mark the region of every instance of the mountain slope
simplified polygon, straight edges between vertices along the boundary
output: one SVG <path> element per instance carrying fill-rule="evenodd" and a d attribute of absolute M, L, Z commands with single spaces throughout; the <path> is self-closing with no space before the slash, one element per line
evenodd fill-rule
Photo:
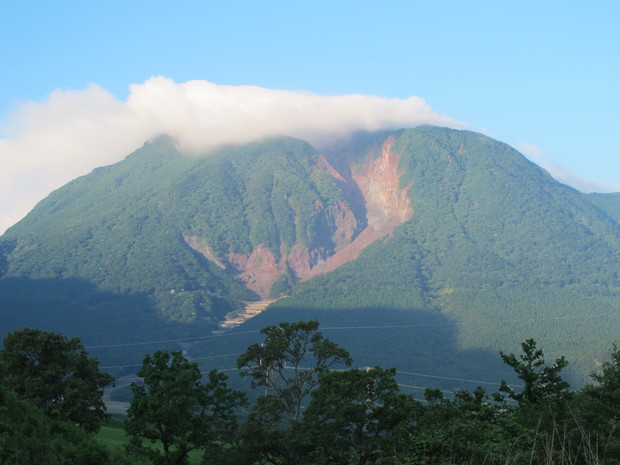
<path fill-rule="evenodd" d="M 11 248 L 4 277 L 26 277 L 33 279 L 82 278 L 106 291 L 123 294 L 143 294 L 152 299 L 160 315 L 171 320 L 188 322 L 202 320 L 215 324 L 228 312 L 240 306 L 241 300 L 253 300 L 268 293 L 279 275 L 287 271 L 282 256 L 301 255 L 296 262 L 318 260 L 351 239 L 358 228 L 355 217 L 329 174 L 315 166 L 320 161 L 317 152 L 305 142 L 281 140 L 220 151 L 205 158 L 190 158 L 180 155 L 168 139 L 146 146 L 117 165 L 98 169 L 55 192 L 39 204 L 29 216 L 4 234 L 4 248 Z M 266 276 L 269 265 L 277 269 L 270 276 Z"/>
<path fill-rule="evenodd" d="M 0 304 L 1 327 L 10 329 L 28 316 L 54 312 L 57 327 L 71 327 L 65 315 L 79 315 L 82 307 L 94 315 L 108 315 L 119 339 L 124 326 L 141 327 L 130 336 L 142 341 L 168 331 L 189 336 L 215 328 L 225 315 L 240 310 L 247 301 L 287 296 L 244 325 L 244 329 L 285 319 L 320 317 L 333 325 L 346 326 L 358 321 L 365 326 L 404 322 L 397 341 L 383 341 L 365 360 L 368 364 L 398 359 L 399 363 L 441 366 L 453 375 L 478 363 L 457 355 L 517 350 L 519 341 L 531 336 L 540 339 L 551 355 L 565 355 L 574 362 L 575 379 L 582 379 L 615 339 L 620 323 L 620 227 L 612 202 L 586 195 L 559 183 L 509 146 L 476 133 L 433 127 L 360 134 L 320 152 L 301 140 L 282 138 L 223 148 L 201 157 L 180 155 L 171 140 L 163 139 L 147 145 L 116 165 L 101 168 L 53 193 L 0 239 L 0 285 L 11 298 Z M 99 341 L 109 336 L 104 322 L 89 331 L 86 319 L 75 331 Z M 343 345 L 364 346 L 374 335 L 341 334 Z M 59 288 L 70 279 L 83 290 L 79 297 Z M 57 296 L 57 310 L 48 305 L 50 293 Z M 403 347 L 416 356 L 404 363 Z M 426 327 L 425 335 L 412 328 Z"/>
<path fill-rule="evenodd" d="M 613 219 L 620 223 L 620 193 L 611 193 L 607 194 L 594 193 L 588 194 L 588 198 L 592 203 L 600 208 Z"/>

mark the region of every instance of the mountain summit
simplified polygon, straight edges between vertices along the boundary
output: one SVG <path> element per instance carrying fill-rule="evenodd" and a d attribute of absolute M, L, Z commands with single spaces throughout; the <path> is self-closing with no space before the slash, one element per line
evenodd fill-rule
<path fill-rule="evenodd" d="M 170 139 L 154 140 L 115 165 L 99 168 L 54 192 L 0 238 L 1 327 L 7 331 L 24 324 L 72 332 L 97 343 L 128 339 L 140 341 L 166 334 L 204 334 L 253 301 L 274 302 L 256 321 L 316 316 L 344 327 L 357 320 L 378 326 L 414 320 L 431 334 L 433 325 L 453 328 L 449 335 L 440 329 L 432 347 L 417 346 L 417 358 L 445 343 L 455 352 L 510 350 L 527 337 L 539 338 L 542 344 L 574 361 L 579 377 L 588 371 L 614 340 L 620 325 L 620 233 L 618 196 L 585 195 L 558 182 L 509 146 L 473 132 L 433 127 L 360 134 L 320 152 L 306 142 L 286 137 L 217 149 L 198 157 L 181 154 Z M 412 342 L 389 342 L 395 353 Z"/>

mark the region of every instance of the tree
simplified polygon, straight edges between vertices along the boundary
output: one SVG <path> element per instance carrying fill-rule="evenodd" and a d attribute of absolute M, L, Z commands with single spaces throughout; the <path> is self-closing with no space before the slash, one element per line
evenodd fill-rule
<path fill-rule="evenodd" d="M 376 367 L 368 370 L 358 370 L 334 371 L 320 375 L 320 385 L 312 394 L 312 400 L 304 416 L 303 422 L 297 427 L 298 435 L 307 437 L 306 444 L 310 445 L 306 458 L 312 464 L 352 464 L 362 465 L 392 458 L 394 464 L 402 461 L 402 457 L 397 456 L 399 450 L 404 450 L 398 439 L 404 438 L 403 443 L 409 443 L 409 431 L 413 426 L 421 407 L 411 396 L 400 393 L 394 376 L 395 370 Z"/>
<path fill-rule="evenodd" d="M 101 465 L 108 462 L 109 458 L 107 450 L 95 440 L 92 435 L 88 434 L 77 425 L 69 421 L 50 418 L 39 409 L 27 401 L 19 398 L 16 393 L 10 391 L 3 386 L 0 386 L 0 464 L 55 464 L 62 465 L 66 464 Z"/>
<path fill-rule="evenodd" d="M 615 342 L 612 346 L 611 359 L 600 363 L 598 371 L 591 374 L 594 384 L 587 384 L 580 393 L 576 394 L 575 405 L 583 430 L 588 431 L 593 443 L 597 441 L 605 445 L 604 449 L 607 461 L 611 463 L 620 463 L 620 349 Z"/>
<path fill-rule="evenodd" d="M 277 326 L 266 327 L 260 332 L 266 336 L 262 344 L 252 344 L 237 360 L 237 365 L 241 370 L 241 376 L 248 376 L 252 378 L 252 388 L 265 387 L 265 394 L 258 399 L 241 430 L 242 443 L 239 450 L 250 455 L 260 463 L 279 464 L 298 464 L 306 445 L 299 442 L 304 440 L 295 427 L 301 421 L 303 408 L 309 400 L 310 393 L 319 385 L 319 377 L 338 364 L 349 366 L 352 362 L 347 351 L 322 336 L 318 329 L 318 320 L 293 323 L 282 322 Z"/>
<path fill-rule="evenodd" d="M 98 359 L 90 358 L 78 338 L 69 339 L 61 334 L 28 328 L 24 328 L 7 335 L 4 339 L 4 349 L 0 350 L 0 359 L 3 366 L 5 386 L 19 397 L 39 408 L 47 415 L 53 418 L 72 421 L 78 424 L 87 432 L 93 432 L 99 429 L 102 421 L 107 417 L 102 397 L 104 388 L 113 384 L 114 378 L 110 375 L 99 371 Z"/>
<path fill-rule="evenodd" d="M 543 350 L 537 348 L 535 339 L 527 339 L 521 345 L 524 353 L 517 358 L 514 354 L 506 355 L 500 352 L 503 361 L 512 368 L 524 384 L 519 393 L 510 387 L 502 380 L 498 391 L 505 393 L 518 404 L 514 410 L 516 420 L 522 428 L 522 432 L 526 437 L 524 444 L 529 444 L 531 460 L 537 463 L 549 463 L 575 457 L 579 448 L 579 443 L 573 443 L 567 439 L 579 432 L 580 426 L 576 423 L 569 403 L 574 397 L 569 390 L 570 384 L 561 378 L 560 371 L 569 364 L 563 356 L 556 359 L 551 366 L 545 362 Z M 504 399 L 498 394 L 496 400 Z M 577 449 L 573 449 L 572 445 L 577 445 Z"/>
<path fill-rule="evenodd" d="M 509 387 L 505 380 L 502 380 L 499 388 L 500 392 L 505 392 L 512 399 L 518 402 L 521 407 L 524 403 L 538 404 L 544 401 L 566 399 L 569 394 L 569 384 L 561 378 L 559 372 L 569 364 L 563 356 L 555 360 L 552 366 L 547 366 L 542 349 L 537 349 L 535 339 L 527 339 L 521 344 L 523 352 L 518 358 L 513 354 L 507 355 L 500 351 L 500 355 L 504 362 L 514 370 L 517 375 L 525 384 L 519 393 Z"/>
<path fill-rule="evenodd" d="M 620 392 L 620 349 L 616 343 L 612 344 L 611 359 L 600 363 L 600 372 L 596 372 L 591 374 L 592 379 L 598 383 L 602 389 L 608 392 Z"/>
<path fill-rule="evenodd" d="M 236 428 L 236 420 L 235 409 L 246 402 L 245 394 L 227 387 L 225 374 L 212 369 L 208 374 L 207 384 L 201 382 L 202 375 L 197 364 L 189 362 L 180 352 L 157 351 L 152 355 L 147 355 L 138 374 L 143 379 L 142 384 L 132 383 L 133 396 L 127 413 L 126 430 L 133 440 L 134 444 L 140 444 L 144 439 L 154 445 L 145 448 L 153 463 L 170 465 L 186 463 L 189 452 L 202 448 L 219 448 L 218 440 L 226 439 Z M 161 448 L 154 444 L 161 442 Z"/>
<path fill-rule="evenodd" d="M 294 323 L 283 322 L 277 326 L 270 326 L 260 330 L 265 336 L 264 343 L 251 345 L 237 360 L 237 365 L 241 370 L 241 376 L 252 376 L 252 388 L 264 386 L 266 394 L 271 397 L 272 406 L 283 412 L 288 419 L 294 421 L 300 419 L 303 404 L 313 390 L 319 383 L 319 376 L 338 364 L 350 366 L 352 361 L 348 352 L 323 336 L 318 330 L 319 324 L 316 319 L 307 322 L 301 321 Z"/>

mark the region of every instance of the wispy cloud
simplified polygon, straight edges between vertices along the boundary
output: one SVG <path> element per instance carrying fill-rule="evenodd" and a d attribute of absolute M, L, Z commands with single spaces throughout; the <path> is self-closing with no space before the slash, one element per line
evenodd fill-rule
<path fill-rule="evenodd" d="M 392 99 L 363 95 L 325 96 L 312 93 L 265 89 L 260 87 L 219 85 L 205 81 L 178 83 L 163 77 L 154 77 L 141 84 L 134 84 L 126 101 L 120 101 L 96 84 L 79 91 L 54 91 L 45 102 L 29 102 L 18 107 L 7 116 L 0 130 L 0 233 L 20 219 L 40 200 L 53 190 L 99 166 L 116 162 L 151 138 L 166 134 L 175 138 L 183 150 L 198 153 L 221 144 L 246 142 L 271 135 L 286 135 L 303 138 L 315 144 L 356 131 L 406 127 L 422 124 L 463 127 L 461 123 L 433 111 L 422 98 Z"/>
<path fill-rule="evenodd" d="M 580 191 L 588 193 L 595 192 L 605 193 L 614 192 L 620 192 L 620 183 L 603 183 L 593 179 L 585 178 L 574 173 L 565 167 L 549 160 L 542 148 L 535 145 L 524 142 L 518 142 L 515 147 L 530 159 L 550 173 L 558 181 L 571 186 Z"/>

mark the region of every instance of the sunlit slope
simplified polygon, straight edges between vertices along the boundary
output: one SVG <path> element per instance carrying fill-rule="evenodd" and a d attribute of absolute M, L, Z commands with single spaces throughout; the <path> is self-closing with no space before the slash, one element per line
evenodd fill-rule
<path fill-rule="evenodd" d="M 588 198 L 592 203 L 600 208 L 613 219 L 620 223 L 620 193 L 608 193 L 604 194 L 600 193 L 591 193 L 593 194 L 588 194 Z"/>
<path fill-rule="evenodd" d="M 435 128 L 419 128 L 395 133 L 393 150 L 400 154 L 401 186 L 408 186 L 414 216 L 395 230 L 388 239 L 376 242 L 363 251 L 358 259 L 327 275 L 321 276 L 296 288 L 292 297 L 275 304 L 281 307 L 298 308 L 371 308 L 434 309 L 458 324 L 458 342 L 461 348 L 483 348 L 493 351 L 514 347 L 527 336 L 542 339 L 553 353 L 564 353 L 575 361 L 583 372 L 594 368 L 594 358 L 601 355 L 617 337 L 620 326 L 620 227 L 612 218 L 591 203 L 587 196 L 555 181 L 544 171 L 508 146 L 476 133 Z M 356 147 L 356 152 L 363 153 L 383 143 L 390 136 L 382 136 L 382 140 L 367 141 L 367 147 Z"/>
<path fill-rule="evenodd" d="M 251 253 L 258 249 L 277 261 L 296 247 L 309 249 L 319 254 L 333 248 L 330 231 L 335 229 L 332 212 L 346 209 L 346 201 L 332 177 L 316 166 L 320 154 L 305 142 L 289 139 L 280 139 L 238 147 L 228 147 L 204 156 L 181 156 L 170 140 L 164 139 L 146 145 L 117 164 L 97 169 L 59 189 L 44 200 L 22 221 L 7 231 L 1 240 L 3 256 L 1 273 L 4 281 L 78 280 L 98 291 L 127 297 L 128 308 L 115 310 L 111 318 L 122 318 L 135 310 L 131 298 L 139 297 L 151 305 L 153 311 L 142 314 L 145 319 L 206 325 L 215 328 L 228 312 L 243 307 L 245 301 L 259 299 L 258 292 L 241 279 Z M 20 296 L 14 296 L 14 309 L 3 309 L 4 313 L 19 312 Z M 284 263 L 272 279 L 287 275 Z M 278 284 L 283 290 L 291 284 L 285 279 L 279 279 Z M 268 282 L 263 290 L 268 293 L 275 282 Z M 59 307 L 57 317 L 63 318 Z"/>
<path fill-rule="evenodd" d="M 383 346 L 373 342 L 378 361 L 397 360 L 400 348 L 422 360 L 448 360 L 452 355 L 440 351 L 442 347 L 495 356 L 498 350 L 517 351 L 519 342 L 528 337 L 540 339 L 550 355 L 567 355 L 579 377 L 594 368 L 594 358 L 603 357 L 620 330 L 620 230 L 617 197 L 585 195 L 560 183 L 509 146 L 474 132 L 421 126 L 414 129 L 362 134 L 321 151 L 298 139 L 280 138 L 221 148 L 203 156 L 184 156 L 168 138 L 151 142 L 116 165 L 100 168 L 54 192 L 0 239 L 0 323 L 4 331 L 26 324 L 44 326 L 99 341 L 210 334 L 227 315 L 241 310 L 251 301 L 280 299 L 256 319 L 261 322 L 329 315 L 330 325 L 381 325 L 389 311 L 390 326 L 399 320 L 399 312 L 409 312 L 402 320 L 425 330 L 424 339 L 406 332 Z M 340 342 L 365 345 L 366 339 L 353 331 Z"/>

